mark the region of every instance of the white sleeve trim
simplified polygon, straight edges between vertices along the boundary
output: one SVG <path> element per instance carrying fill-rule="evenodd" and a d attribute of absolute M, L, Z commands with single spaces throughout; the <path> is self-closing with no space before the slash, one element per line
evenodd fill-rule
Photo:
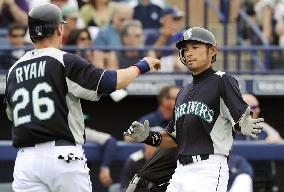
<path fill-rule="evenodd" d="M 98 101 L 100 97 L 99 95 L 98 97 L 97 91 L 87 89 L 81 86 L 75 82 L 71 81 L 70 79 L 66 77 L 66 81 L 68 89 L 68 91 L 74 95 L 75 96 L 84 99 L 92 101 Z"/>

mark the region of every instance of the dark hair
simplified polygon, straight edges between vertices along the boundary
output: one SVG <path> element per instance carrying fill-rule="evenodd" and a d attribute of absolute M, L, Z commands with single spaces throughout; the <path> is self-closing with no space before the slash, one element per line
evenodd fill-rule
<path fill-rule="evenodd" d="M 10 26 L 9 24 L 8 31 L 9 36 L 11 36 L 13 31 L 18 29 L 23 30 L 26 35 L 27 30 L 27 26 L 19 23 L 12 23 Z"/>
<path fill-rule="evenodd" d="M 66 44 L 67 45 L 76 45 L 78 39 L 81 33 L 86 32 L 88 35 L 88 37 L 91 41 L 91 36 L 87 28 L 83 28 L 81 29 L 75 29 L 71 31 L 67 39 Z"/>
<path fill-rule="evenodd" d="M 166 86 L 162 88 L 161 89 L 157 98 L 158 100 L 158 104 L 160 105 L 162 101 L 163 98 L 168 97 L 169 97 L 170 90 L 174 88 L 179 88 L 178 86 L 174 85 L 168 85 L 170 86 Z"/>

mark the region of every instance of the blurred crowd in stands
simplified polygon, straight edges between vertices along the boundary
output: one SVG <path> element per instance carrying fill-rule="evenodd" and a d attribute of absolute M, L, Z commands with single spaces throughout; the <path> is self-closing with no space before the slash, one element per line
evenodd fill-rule
<path fill-rule="evenodd" d="M 25 53 L 25 47 L 31 45 L 31 40 L 29 39 L 27 25 L 28 13 L 34 6 L 45 3 L 51 3 L 55 4 L 61 8 L 63 17 L 68 22 L 64 29 L 63 46 L 76 46 L 70 52 L 80 55 L 96 66 L 108 69 L 126 68 L 135 63 L 144 57 L 149 56 L 162 59 L 165 64 L 162 71 L 171 72 L 177 72 L 185 70 L 184 66 L 179 62 L 177 51 L 165 51 L 143 50 L 143 46 L 152 46 L 156 48 L 167 46 L 174 48 L 176 43 L 182 36 L 184 13 L 177 8 L 168 4 L 166 0 L 115 0 L 16 0 L 2 0 L 0 3 L 0 32 L 0 41 L 1 45 L 7 45 L 7 49 L 1 49 L 0 54 L 0 59 L 1 63 L 0 68 L 6 70 L 13 65 L 13 63 Z M 124 48 L 130 48 L 130 50 L 121 50 L 122 46 Z M 99 49 L 92 48 L 97 46 Z"/>
<path fill-rule="evenodd" d="M 108 69 L 113 69 L 126 68 L 135 63 L 144 57 L 149 56 L 161 59 L 163 64 L 161 72 L 182 72 L 187 70 L 179 60 L 178 52 L 171 50 L 156 50 L 150 49 L 145 50 L 141 49 L 145 46 L 151 46 L 155 48 L 162 48 L 166 46 L 174 48 L 177 41 L 182 38 L 185 13 L 174 6 L 168 4 L 166 0 L 0 0 L 0 44 L 5 48 L 0 50 L 0 70 L 7 70 L 26 52 L 26 46 L 33 46 L 29 38 L 27 29 L 28 13 L 34 6 L 44 3 L 51 3 L 55 4 L 61 8 L 64 19 L 69 23 L 65 25 L 64 31 L 63 46 L 74 46 L 74 49 L 68 51 L 83 57 L 91 63 L 96 66 Z M 264 36 L 270 44 L 284 47 L 284 0 L 240 0 L 242 4 L 241 8 L 245 9 L 247 13 L 260 28 Z M 116 141 L 111 135 L 98 132 L 93 129 L 87 129 L 86 133 L 88 141 L 95 142 L 105 147 L 105 152 L 100 171 L 99 177 L 103 186 L 107 187 L 112 184 L 111 172 L 109 167 L 112 162 L 111 151 L 115 151 L 116 145 Z M 134 165 L 136 161 L 143 159 L 143 163 L 149 159 L 154 149 L 145 145 L 145 150 L 138 152 L 130 157 L 125 166 L 122 177 L 122 188 L 127 187 L 128 182 L 133 176 L 135 172 L 127 173 L 128 170 L 139 170 L 143 164 Z M 248 162 L 240 156 L 230 167 L 230 173 L 235 176 L 230 177 L 231 192 L 237 186 L 233 182 L 237 174 L 245 173 L 248 185 L 244 185 L 243 180 L 240 185 L 247 186 L 247 189 L 241 191 L 252 191 L 252 184 L 253 172 Z M 159 102 L 160 105 L 156 112 L 152 112 L 153 121 L 161 121 L 160 124 L 151 123 L 150 126 L 156 126 L 165 127 L 173 107 L 173 100 L 169 97 L 169 93 L 163 93 L 166 95 L 160 95 Z M 260 140 L 264 140 L 268 143 L 276 143 L 282 141 L 282 139 L 277 131 L 264 122 L 264 132 L 260 136 Z M 259 104 L 256 98 L 252 95 L 244 94 L 244 99 L 254 112 L 254 117 L 257 118 L 260 112 Z M 253 140 L 239 135 L 235 139 L 242 140 Z M 240 161 L 245 164 L 246 169 L 242 170 L 241 163 L 237 164 Z M 130 48 L 123 51 L 119 48 Z M 92 49 L 93 45 L 100 49 Z M 243 33 L 245 39 L 248 35 Z M 136 166 L 131 168 L 129 164 Z M 130 49 L 134 47 L 139 49 Z"/>
<path fill-rule="evenodd" d="M 178 52 L 174 51 L 175 43 L 181 38 L 184 27 L 185 13 L 176 6 L 168 3 L 167 0 L 0 0 L 0 44 L 10 46 L 13 50 L 11 52 L 9 48 L 0 50 L 0 70 L 6 70 L 20 57 L 25 53 L 23 47 L 31 44 L 26 26 L 28 18 L 28 12 L 36 5 L 49 2 L 55 4 L 61 8 L 64 19 L 69 23 L 65 25 L 63 41 L 63 46 L 76 46 L 74 53 L 79 54 L 96 66 L 108 69 L 113 69 L 124 68 L 136 62 L 145 56 L 151 56 L 161 59 L 163 64 L 161 72 L 182 72 L 187 71 L 178 58 Z M 244 9 L 262 32 L 263 36 L 269 44 L 284 47 L 284 0 L 239 0 L 241 5 L 240 8 Z M 274 51 L 270 56 L 272 68 L 284 68 L 278 65 L 284 57 L 282 51 Z M 260 44 L 255 35 L 251 35 L 250 25 L 243 23 L 243 39 L 253 37 L 252 45 Z M 134 48 L 138 49 L 122 51 L 121 48 Z M 166 48 L 170 50 L 154 50 L 151 48 L 160 49 Z M 143 49 L 144 45 L 148 47 Z"/>

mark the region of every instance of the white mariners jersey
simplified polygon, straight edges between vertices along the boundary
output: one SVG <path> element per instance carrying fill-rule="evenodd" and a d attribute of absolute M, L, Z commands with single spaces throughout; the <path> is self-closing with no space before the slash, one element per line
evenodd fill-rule
<path fill-rule="evenodd" d="M 178 94 L 176 101 L 173 120 L 168 125 L 167 130 L 172 137 L 174 138 L 178 145 L 178 155 L 191 155 L 214 154 L 222 154 L 228 156 L 233 143 L 234 133 L 233 128 L 243 115 L 248 106 L 243 100 L 239 89 L 237 80 L 231 76 L 219 71 L 217 72 L 210 68 L 200 74 L 193 77 L 193 82 L 183 88 Z"/>
<path fill-rule="evenodd" d="M 35 144 L 60 139 L 64 139 L 76 143 L 83 144 L 85 140 L 83 115 L 80 102 L 80 98 L 94 101 L 98 100 L 101 94 L 108 94 L 116 90 L 116 71 L 105 71 L 90 64 L 87 61 L 76 55 L 64 52 L 58 49 L 52 48 L 45 48 L 43 49 L 37 49 L 29 51 L 10 68 L 7 77 L 7 81 L 5 95 L 7 106 L 7 113 L 9 118 L 13 123 L 13 145 L 16 147 L 33 146 Z"/>

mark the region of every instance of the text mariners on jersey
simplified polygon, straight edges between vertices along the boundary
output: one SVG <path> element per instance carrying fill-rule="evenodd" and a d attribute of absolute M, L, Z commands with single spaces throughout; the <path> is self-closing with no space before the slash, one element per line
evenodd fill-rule
<path fill-rule="evenodd" d="M 39 61 L 38 66 L 37 63 L 28 64 L 23 66 L 16 69 L 16 77 L 17 83 L 20 83 L 24 81 L 25 80 L 27 80 L 35 78 L 42 77 L 44 76 L 45 68 L 46 61 Z"/>
<path fill-rule="evenodd" d="M 189 101 L 182 104 L 177 107 L 175 107 L 175 120 L 178 120 L 182 115 L 189 114 L 197 115 L 198 116 L 205 120 L 206 122 L 211 123 L 213 120 L 214 111 L 211 109 L 205 104 L 201 102 L 197 101 Z"/>

